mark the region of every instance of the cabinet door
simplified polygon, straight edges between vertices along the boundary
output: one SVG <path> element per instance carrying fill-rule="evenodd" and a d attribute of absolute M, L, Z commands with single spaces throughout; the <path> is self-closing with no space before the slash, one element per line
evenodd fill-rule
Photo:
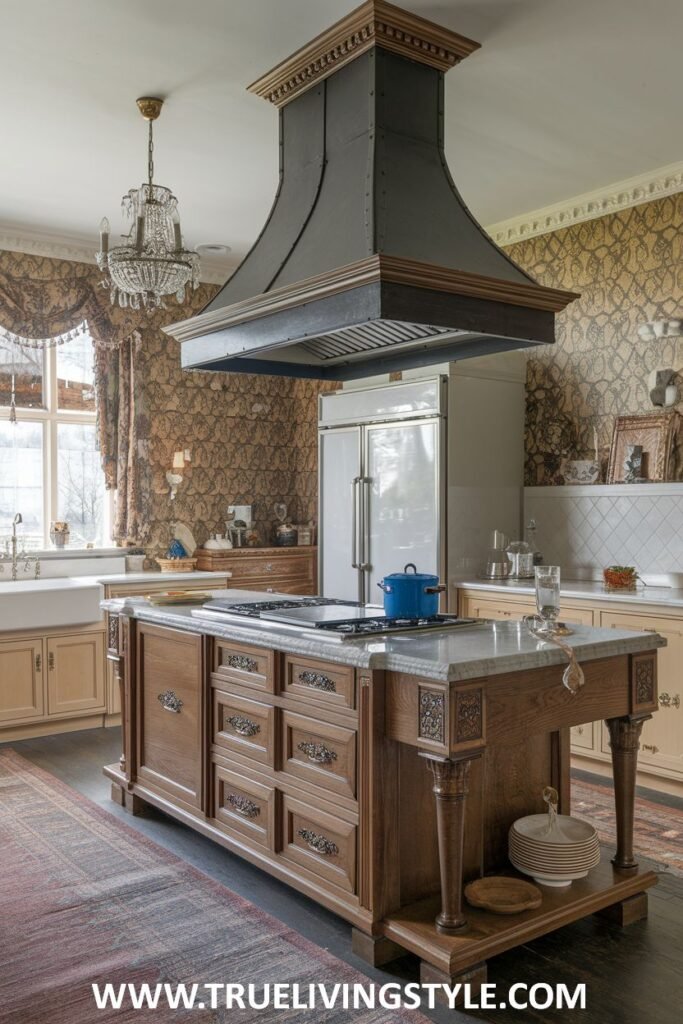
<path fill-rule="evenodd" d="M 57 715 L 95 710 L 105 710 L 105 663 L 103 634 L 99 632 L 86 633 L 47 638 L 47 678 L 48 714 Z"/>
<path fill-rule="evenodd" d="M 137 678 L 138 699 L 137 710 L 137 778 L 174 801 L 197 808 L 203 807 L 202 763 L 203 733 L 202 699 L 204 671 L 201 636 L 141 623 L 139 627 Z"/>
<path fill-rule="evenodd" d="M 628 613 L 604 611 L 600 613 L 602 627 L 657 632 L 668 640 L 668 646 L 657 651 L 658 675 L 659 709 L 643 727 L 638 758 L 639 768 L 663 769 L 663 774 L 669 777 L 683 777 L 683 653 L 683 619 L 653 615 L 643 612 Z M 603 740 L 603 752 L 609 752 L 608 738 L 604 729 Z"/>
<path fill-rule="evenodd" d="M 44 657 L 41 639 L 4 640 L 0 644 L 0 724 L 8 724 L 43 717 L 44 713 L 43 664 Z"/>
<path fill-rule="evenodd" d="M 358 506 L 359 494 L 358 490 L 361 466 L 360 442 L 361 436 L 359 427 L 321 431 L 319 446 L 320 478 L 320 520 L 319 529 L 320 593 L 326 596 L 355 601 L 359 599 L 363 576 L 357 566 L 359 561 L 359 539 L 357 535 L 359 524 Z"/>

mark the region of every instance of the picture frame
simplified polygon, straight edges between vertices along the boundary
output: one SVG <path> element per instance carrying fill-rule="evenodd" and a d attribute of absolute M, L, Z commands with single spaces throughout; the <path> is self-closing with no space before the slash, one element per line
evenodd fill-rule
<path fill-rule="evenodd" d="M 663 482 L 669 479 L 675 438 L 678 432 L 680 417 L 677 412 L 658 413 L 620 416 L 616 418 L 613 434 L 606 483 L 611 484 L 637 481 L 627 481 L 627 473 L 626 462 L 632 454 L 640 449 L 639 456 L 640 476 L 636 477 L 638 482 Z"/>

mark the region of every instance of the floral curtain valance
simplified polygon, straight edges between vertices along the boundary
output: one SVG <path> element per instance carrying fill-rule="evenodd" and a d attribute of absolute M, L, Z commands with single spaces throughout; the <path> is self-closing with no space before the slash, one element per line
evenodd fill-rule
<path fill-rule="evenodd" d="M 95 380 L 98 438 L 106 488 L 117 489 L 117 512 L 113 535 L 116 540 L 138 539 L 139 515 L 135 502 L 138 496 L 135 419 L 134 368 L 135 351 L 140 337 L 138 330 L 139 322 L 128 310 L 110 307 L 109 290 L 101 288 L 99 270 L 91 265 L 28 254 L 2 251 L 0 255 L 0 335 L 20 346 L 39 347 L 46 342 L 65 341 L 87 331 L 95 344 Z"/>

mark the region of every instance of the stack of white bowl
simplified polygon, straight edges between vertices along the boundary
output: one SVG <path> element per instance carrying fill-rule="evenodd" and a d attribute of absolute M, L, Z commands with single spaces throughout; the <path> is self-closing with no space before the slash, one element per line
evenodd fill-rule
<path fill-rule="evenodd" d="M 514 821 L 509 833 L 509 859 L 517 870 L 532 877 L 535 882 L 546 886 L 561 887 L 570 885 L 573 880 L 585 877 L 600 861 L 599 837 L 593 826 L 570 816 L 562 815 L 534 814 Z"/>

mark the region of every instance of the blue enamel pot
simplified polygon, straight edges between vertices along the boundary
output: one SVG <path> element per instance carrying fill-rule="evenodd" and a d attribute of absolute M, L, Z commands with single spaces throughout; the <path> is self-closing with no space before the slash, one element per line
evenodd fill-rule
<path fill-rule="evenodd" d="M 439 594 L 445 591 L 446 587 L 440 584 L 438 575 L 418 573 L 416 566 L 412 563 L 405 565 L 404 572 L 388 574 L 378 585 L 384 593 L 384 609 L 387 616 L 393 618 L 425 618 L 438 614 Z"/>

